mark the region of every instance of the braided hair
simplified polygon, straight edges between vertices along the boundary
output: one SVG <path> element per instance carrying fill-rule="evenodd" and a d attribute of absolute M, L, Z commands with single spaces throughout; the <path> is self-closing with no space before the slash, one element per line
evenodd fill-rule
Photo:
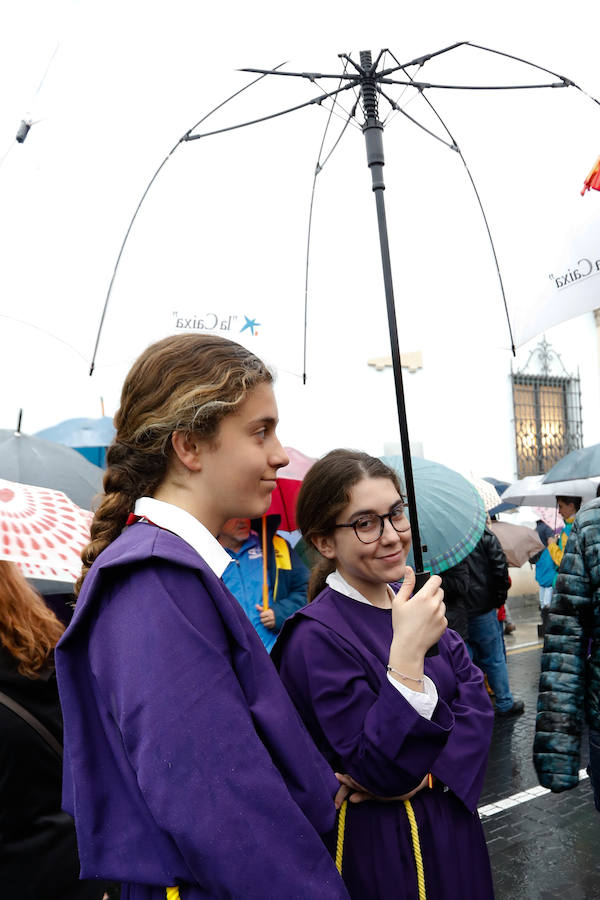
<path fill-rule="evenodd" d="M 121 533 L 138 497 L 153 494 L 165 475 L 172 450 L 171 437 L 174 431 L 193 433 L 203 440 L 214 441 L 222 418 L 237 410 L 251 389 L 261 383 L 272 383 L 272 375 L 261 360 L 241 345 L 215 335 L 203 334 L 183 334 L 166 338 L 148 347 L 133 365 L 124 382 L 120 407 L 115 416 L 116 436 L 106 454 L 107 468 L 103 483 L 104 492 L 91 526 L 91 539 L 82 552 L 83 569 L 74 591 L 78 595 L 86 575 L 95 559 Z"/>

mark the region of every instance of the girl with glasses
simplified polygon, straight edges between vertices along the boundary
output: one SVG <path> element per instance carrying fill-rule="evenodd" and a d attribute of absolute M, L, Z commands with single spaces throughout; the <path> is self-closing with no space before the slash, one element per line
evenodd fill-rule
<path fill-rule="evenodd" d="M 74 617 L 58 647 L 56 659 L 65 730 L 64 806 L 75 818 L 83 877 L 122 882 L 121 900 L 195 900 L 215 898 L 344 900 L 348 894 L 319 835 L 334 827 L 337 781 L 305 731 L 252 624 L 220 578 L 231 559 L 215 537 L 232 516 L 255 517 L 267 512 L 278 469 L 288 461 L 275 432 L 278 418 L 270 371 L 244 347 L 213 335 L 184 334 L 162 340 L 144 351 L 127 376 L 115 421 L 117 438 L 108 450 L 104 492 L 92 523 Z"/>
<path fill-rule="evenodd" d="M 491 900 L 493 893 L 489 861 L 476 804 L 482 788 L 494 716 L 480 671 L 472 664 L 461 637 L 447 629 L 440 578 L 433 575 L 413 597 L 414 572 L 405 565 L 412 538 L 397 474 L 379 460 L 356 451 L 334 450 L 312 466 L 305 478 L 297 501 L 297 520 L 305 541 L 321 555 L 309 585 L 310 604 L 286 622 L 273 652 L 281 676 L 313 739 L 334 770 L 349 773 L 353 785 L 364 790 L 364 802 L 344 804 L 339 814 L 335 846 L 336 861 L 352 898 L 363 900 L 400 896 L 405 900 Z M 438 654 L 426 658 L 426 652 L 438 641 Z"/>

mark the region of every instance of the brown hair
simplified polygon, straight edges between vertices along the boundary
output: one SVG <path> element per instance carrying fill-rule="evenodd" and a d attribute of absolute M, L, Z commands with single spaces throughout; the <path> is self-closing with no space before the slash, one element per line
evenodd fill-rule
<path fill-rule="evenodd" d="M 64 630 L 64 626 L 46 605 L 41 597 L 28 583 L 15 564 L 7 561 L 0 561 L 0 642 L 18 662 L 18 672 L 29 678 L 38 678 L 44 670 L 53 664 L 52 656 L 54 648 Z"/>
<path fill-rule="evenodd" d="M 96 558 L 120 533 L 138 498 L 153 493 L 165 475 L 171 450 L 171 437 L 174 431 L 193 432 L 203 440 L 214 441 L 221 419 L 237 410 L 249 390 L 261 383 L 270 383 L 274 379 L 263 362 L 243 346 L 218 336 L 205 334 L 183 334 L 166 338 L 148 347 L 133 365 L 124 382 L 120 407 L 115 416 L 116 437 L 107 452 L 107 469 L 103 481 L 104 493 L 91 526 L 91 540 L 82 553 L 83 569 L 75 590 L 78 595 L 86 574 Z"/>
<path fill-rule="evenodd" d="M 573 504 L 577 512 L 580 508 L 582 503 L 582 497 L 577 496 L 557 495 L 556 498 L 557 503 L 561 501 L 567 504 Z"/>
<path fill-rule="evenodd" d="M 402 497 L 401 482 L 396 472 L 379 459 L 359 451 L 338 449 L 329 452 L 311 467 L 304 478 L 297 500 L 296 519 L 305 541 L 309 547 L 314 546 L 314 537 L 325 536 L 331 533 L 340 512 L 348 505 L 353 487 L 364 478 L 385 478 L 390 480 Z M 320 557 L 311 574 L 308 589 L 308 600 L 312 600 L 325 586 L 327 575 L 335 570 L 335 561 Z"/>

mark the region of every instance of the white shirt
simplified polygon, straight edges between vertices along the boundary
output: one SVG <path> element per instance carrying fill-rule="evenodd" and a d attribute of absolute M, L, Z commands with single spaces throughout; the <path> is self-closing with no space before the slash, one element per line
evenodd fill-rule
<path fill-rule="evenodd" d="M 175 534 L 191 546 L 197 552 L 219 579 L 227 566 L 231 562 L 231 558 L 225 549 L 200 521 L 191 514 L 181 508 L 167 502 L 148 497 L 141 497 L 135 503 L 134 514 L 148 520 L 152 523 Z"/>
<path fill-rule="evenodd" d="M 389 681 L 405 698 L 420 715 L 430 721 L 438 701 L 438 696 L 436 686 L 428 676 L 424 674 L 424 693 L 415 691 L 398 681 L 388 672 L 387 677 Z M 368 599 L 346 581 L 337 570 L 326 577 L 327 584 L 334 590 L 361 603 L 372 605 Z"/>

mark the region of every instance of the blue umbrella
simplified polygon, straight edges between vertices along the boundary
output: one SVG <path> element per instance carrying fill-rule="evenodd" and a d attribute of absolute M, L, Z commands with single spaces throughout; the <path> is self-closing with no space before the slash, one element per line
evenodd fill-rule
<path fill-rule="evenodd" d="M 504 481 L 491 477 L 484 477 L 484 480 L 488 482 L 494 486 L 498 494 L 501 496 L 509 485 L 509 482 Z M 493 516 L 506 511 L 516 508 L 516 504 L 508 502 L 503 502 L 489 510 L 489 515 Z"/>
<path fill-rule="evenodd" d="M 72 418 L 38 432 L 34 436 L 73 448 L 95 465 L 104 466 L 106 449 L 113 441 L 115 433 L 112 417 L 104 416 L 98 419 L 86 418 Z"/>
<path fill-rule="evenodd" d="M 425 570 L 438 574 L 456 565 L 471 553 L 483 534 L 486 520 L 486 514 L 483 502 L 475 486 L 457 472 L 435 462 L 412 456 L 412 464 L 415 483 L 415 491 Z M 396 471 L 402 479 L 403 468 L 401 455 L 382 457 L 383 461 Z M 410 551 L 409 564 L 414 565 Z"/>

